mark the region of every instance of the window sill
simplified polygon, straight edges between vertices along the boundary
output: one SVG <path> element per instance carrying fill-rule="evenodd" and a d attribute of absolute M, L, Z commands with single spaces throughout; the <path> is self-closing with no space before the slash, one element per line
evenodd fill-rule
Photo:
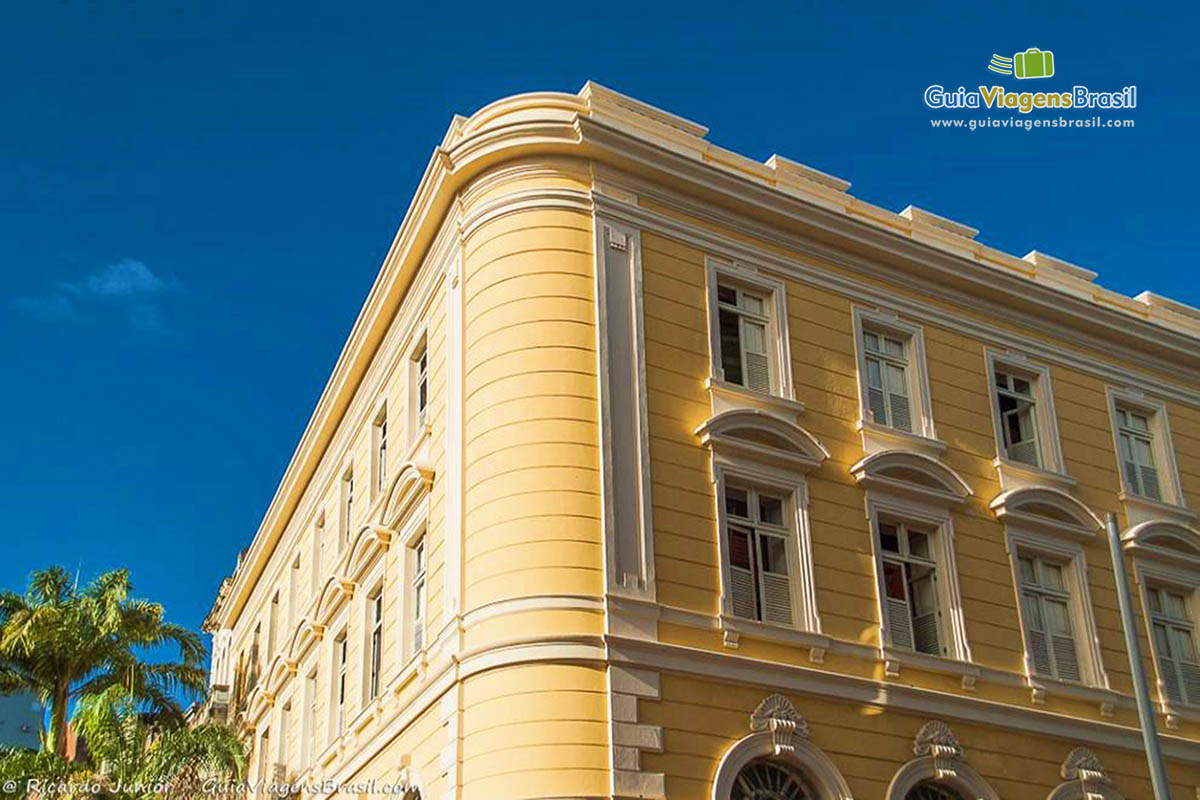
<path fill-rule="evenodd" d="M 1168 729 L 1176 730 L 1182 721 L 1196 723 L 1200 722 L 1200 706 L 1169 700 L 1160 700 L 1158 705 L 1165 718 L 1165 725 Z"/>
<path fill-rule="evenodd" d="M 1155 520 L 1166 520 L 1186 525 L 1195 522 L 1198 517 L 1197 513 L 1184 506 L 1139 496 L 1122 489 L 1117 498 L 1124 504 L 1129 525 Z"/>
<path fill-rule="evenodd" d="M 937 656 L 896 648 L 889 645 L 881 649 L 881 654 L 885 667 L 885 675 L 892 678 L 899 677 L 901 667 L 906 666 L 913 669 L 960 676 L 963 690 L 974 691 L 978 680 L 983 672 L 982 668 L 972 663 L 948 657 Z"/>
<path fill-rule="evenodd" d="M 778 395 L 760 392 L 714 377 L 709 377 L 706 381 L 706 389 L 710 392 L 713 415 L 729 410 L 749 408 L 762 410 L 775 413 L 786 418 L 791 422 L 805 411 L 805 406 L 802 402 Z"/>
<path fill-rule="evenodd" d="M 939 440 L 921 435 L 892 428 L 860 418 L 856 428 L 861 433 L 864 455 L 870 455 L 882 451 L 899 449 L 911 451 L 938 460 L 947 449 L 947 445 Z"/>
<path fill-rule="evenodd" d="M 831 638 L 822 634 L 777 624 L 761 622 L 722 614 L 718 620 L 718 625 L 723 634 L 724 647 L 735 649 L 739 647 L 742 636 L 779 642 L 809 649 L 809 658 L 812 663 L 821 664 L 832 642 Z"/>
<path fill-rule="evenodd" d="M 1078 483 L 1076 479 L 1064 473 L 1018 462 L 999 456 L 992 461 L 999 475 L 1002 491 L 1032 487 L 1048 487 L 1070 492 Z"/>
<path fill-rule="evenodd" d="M 1121 703 L 1122 695 L 1106 688 L 1078 682 L 1063 681 L 1040 675 L 1029 675 L 1026 682 L 1031 690 L 1033 704 L 1044 705 L 1047 694 L 1078 700 L 1098 703 L 1102 717 L 1111 717 L 1116 706 Z"/>

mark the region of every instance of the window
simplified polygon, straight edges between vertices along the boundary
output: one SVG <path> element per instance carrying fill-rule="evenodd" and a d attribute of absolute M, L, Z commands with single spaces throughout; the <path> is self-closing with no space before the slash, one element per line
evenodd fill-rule
<path fill-rule="evenodd" d="M 1154 439 L 1150 415 L 1142 411 L 1118 405 L 1115 412 L 1117 437 L 1123 477 L 1127 490 L 1134 494 L 1154 500 L 1162 500 L 1162 495 L 1154 452 Z"/>
<path fill-rule="evenodd" d="M 388 431 L 387 409 L 386 403 L 377 416 L 374 426 L 375 453 L 374 455 L 375 491 L 377 495 L 386 490 L 387 466 Z"/>
<path fill-rule="evenodd" d="M 315 667 L 306 677 L 306 692 L 307 704 L 302 743 L 302 767 L 307 768 L 312 765 L 314 756 L 313 744 L 316 739 L 316 729 L 318 694 L 317 671 Z"/>
<path fill-rule="evenodd" d="M 952 790 L 946 787 L 933 782 L 926 782 L 918 785 L 909 790 L 905 796 L 905 800 L 962 800 L 960 795 Z"/>
<path fill-rule="evenodd" d="M 933 531 L 902 523 L 881 521 L 878 526 L 886 613 L 892 646 L 933 655 L 945 654 L 939 633 L 939 606 L 936 563 L 932 550 Z"/>
<path fill-rule="evenodd" d="M 1063 565 L 1038 556 L 1020 555 L 1018 559 L 1021 587 L 1021 597 L 1027 648 L 1037 674 L 1059 680 L 1078 682 L 1083 680 L 1072 622 L 1071 598 Z"/>
<path fill-rule="evenodd" d="M 1134 524 L 1166 517 L 1171 521 L 1189 525 L 1196 519 L 1194 513 L 1187 509 L 1179 478 L 1165 403 L 1132 388 L 1121 389 L 1108 387 L 1113 426 L 1114 443 L 1123 489 L 1121 497 L 1127 515 Z"/>
<path fill-rule="evenodd" d="M 248 695 L 255 688 L 259 675 L 259 671 L 261 626 L 261 622 L 254 629 L 249 659 L 249 676 L 246 690 Z"/>
<path fill-rule="evenodd" d="M 269 729 L 264 729 L 259 738 L 259 748 L 257 762 L 257 776 L 260 783 L 265 783 L 269 781 L 268 770 L 268 758 L 270 742 Z"/>
<path fill-rule="evenodd" d="M 413 355 L 412 380 L 412 404 L 414 416 L 414 434 L 427 423 L 426 415 L 428 400 L 428 353 L 426 341 L 422 339 Z"/>
<path fill-rule="evenodd" d="M 352 470 L 348 470 L 343 476 L 342 485 L 342 546 L 348 544 L 351 535 L 352 515 L 354 504 L 354 475 Z"/>
<path fill-rule="evenodd" d="M 913 428 L 910 395 L 908 349 L 907 342 L 899 337 L 864 329 L 863 336 L 864 357 L 867 373 L 866 377 L 868 401 L 872 421 L 878 424 L 911 432 Z"/>
<path fill-rule="evenodd" d="M 268 617 L 267 648 L 268 646 L 267 658 L 268 662 L 272 659 L 277 649 L 278 621 L 280 599 L 278 590 L 273 595 L 270 603 Z"/>
<path fill-rule="evenodd" d="M 782 497 L 747 487 L 727 485 L 725 489 L 726 534 L 730 565 L 733 611 L 737 617 L 785 625 L 793 625 L 793 610 L 790 586 L 789 550 L 788 541 L 792 533 L 785 520 L 785 502 Z"/>
<path fill-rule="evenodd" d="M 807 780 L 799 772 L 773 760 L 764 758 L 752 762 L 741 769 L 734 781 L 729 800 L 816 800 L 820 796 L 812 791 Z"/>
<path fill-rule="evenodd" d="M 371 625 L 369 643 L 369 658 L 366 699 L 368 702 L 378 697 L 381 671 L 383 619 L 383 595 L 381 590 L 377 590 L 369 600 Z"/>
<path fill-rule="evenodd" d="M 323 575 L 325 524 L 325 516 L 323 512 L 318 516 L 312 535 L 311 574 L 311 590 L 314 594 L 321 590 L 321 579 Z"/>
<path fill-rule="evenodd" d="M 733 387 L 790 400 L 794 398 L 790 371 L 790 351 L 787 334 L 787 307 L 783 282 L 750 266 L 723 263 L 710 258 L 706 263 L 710 349 L 710 388 L 727 390 Z"/>
<path fill-rule="evenodd" d="M 334 737 L 340 737 L 343 731 L 345 720 L 345 711 L 347 668 L 347 638 L 344 631 L 334 642 L 335 664 L 334 699 L 334 723 L 333 727 Z"/>
<path fill-rule="evenodd" d="M 424 647 L 424 629 L 426 594 L 426 542 L 424 536 L 411 547 L 411 573 L 412 577 L 410 590 L 412 634 L 411 632 L 412 651 L 414 655 Z"/>
<path fill-rule="evenodd" d="M 288 579 L 287 590 L 288 595 L 287 624 L 287 631 L 293 630 L 297 622 L 298 608 L 297 595 L 300 578 L 301 559 L 298 552 L 294 557 Z"/>
<path fill-rule="evenodd" d="M 864 447 L 869 453 L 884 449 L 921 447 L 908 433 L 927 439 L 936 439 L 932 417 L 922 328 L 885 311 L 856 307 L 853 311 L 860 405 L 860 429 L 864 436 Z"/>
<path fill-rule="evenodd" d="M 1153 634 L 1153 644 L 1163 690 L 1169 700 L 1196 705 L 1200 705 L 1200 661 L 1195 643 L 1195 634 L 1189 598 L 1180 591 L 1157 586 L 1149 586 L 1147 598 L 1150 609 Z"/>
<path fill-rule="evenodd" d="M 1009 459 L 1037 467 L 1042 466 L 1038 448 L 1035 408 L 1036 402 L 1031 381 L 1003 369 L 996 369 L 993 374 L 996 399 L 1001 431 L 1004 455 Z"/>
<path fill-rule="evenodd" d="M 770 321 L 766 300 L 760 292 L 748 290 L 724 283 L 718 283 L 717 294 L 721 371 L 726 381 L 761 392 L 771 392 L 771 362 L 768 345 Z"/>

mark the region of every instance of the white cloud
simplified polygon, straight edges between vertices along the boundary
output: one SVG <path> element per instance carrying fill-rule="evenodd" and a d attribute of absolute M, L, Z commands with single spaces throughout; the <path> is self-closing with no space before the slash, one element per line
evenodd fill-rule
<path fill-rule="evenodd" d="M 135 328 L 146 330 L 161 330 L 165 327 L 162 316 L 152 297 L 168 289 L 168 283 L 152 271 L 144 262 L 134 259 L 125 259 L 109 264 L 77 281 L 59 283 L 57 288 L 45 295 L 18 297 L 14 303 L 15 307 L 29 315 L 49 321 L 82 321 L 81 309 L 98 310 L 105 306 L 122 310 Z"/>
<path fill-rule="evenodd" d="M 126 259 L 108 265 L 98 272 L 87 277 L 83 284 L 87 291 L 100 296 L 124 296 L 153 293 L 162 289 L 164 285 L 163 281 L 151 271 L 144 262 L 131 259 Z"/>

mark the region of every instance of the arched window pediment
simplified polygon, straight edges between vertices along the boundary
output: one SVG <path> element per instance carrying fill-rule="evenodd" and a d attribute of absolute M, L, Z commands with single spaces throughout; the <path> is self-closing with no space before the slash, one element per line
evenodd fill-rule
<path fill-rule="evenodd" d="M 973 494 L 971 488 L 957 472 L 935 459 L 911 451 L 894 449 L 877 452 L 867 456 L 849 468 L 857 482 L 868 488 L 895 494 L 905 495 L 940 505 L 957 505 Z"/>
<path fill-rule="evenodd" d="M 292 635 L 285 652 L 290 660 L 297 661 L 304 654 L 311 643 L 319 641 L 323 638 L 325 627 L 305 616 L 299 623 Z"/>
<path fill-rule="evenodd" d="M 268 672 L 267 689 L 272 696 L 277 695 L 286 680 L 295 674 L 297 667 L 296 662 L 289 659 L 283 654 L 279 654 L 274 658 Z"/>
<path fill-rule="evenodd" d="M 1052 791 L 1046 800 L 1124 800 L 1123 796 L 1116 790 L 1103 765 L 1090 749 L 1081 746 L 1073 749 L 1063 762 L 1060 773 L 1064 781 Z"/>
<path fill-rule="evenodd" d="M 804 429 L 771 413 L 756 409 L 734 409 L 713 416 L 695 430 L 703 445 L 715 451 L 723 452 L 730 456 L 763 462 L 804 473 L 817 468 L 829 457 L 829 453 L 817 439 Z"/>
<path fill-rule="evenodd" d="M 829 757 L 809 739 L 808 725 L 786 696 L 775 694 L 765 698 L 750 717 L 751 733 L 734 743 L 721 759 L 713 784 L 712 800 L 730 800 L 734 795 L 734 784 L 745 770 L 770 765 L 797 776 L 797 787 L 803 787 L 804 793 L 793 795 L 798 800 L 853 800 L 853 796 L 840 772 Z"/>
<path fill-rule="evenodd" d="M 354 593 L 355 585 L 352 581 L 335 575 L 328 580 L 322 590 L 318 604 L 315 620 L 322 625 L 328 625 L 333 615 L 343 602 L 352 598 Z"/>
<path fill-rule="evenodd" d="M 1137 524 L 1128 529 L 1121 537 L 1125 549 L 1148 558 L 1180 564 L 1195 568 L 1200 568 L 1200 532 L 1188 526 L 1168 521 L 1154 520 Z"/>
<path fill-rule="evenodd" d="M 377 524 L 368 524 L 361 529 L 351 548 L 351 553 L 348 563 L 348 575 L 354 580 L 359 580 L 379 555 L 387 550 L 396 533 L 391 529 Z"/>
<path fill-rule="evenodd" d="M 435 472 L 431 465 L 409 461 L 398 470 L 389 487 L 387 500 L 383 505 L 381 524 L 389 528 L 397 528 L 412 506 L 422 494 L 426 493 L 432 484 Z"/>
<path fill-rule="evenodd" d="M 1005 491 L 992 500 L 989 506 L 999 519 L 1007 524 L 1017 523 L 1050 533 L 1085 540 L 1094 538 L 1103 527 L 1100 518 L 1074 497 L 1060 489 L 1049 487 L 1024 487 Z"/>

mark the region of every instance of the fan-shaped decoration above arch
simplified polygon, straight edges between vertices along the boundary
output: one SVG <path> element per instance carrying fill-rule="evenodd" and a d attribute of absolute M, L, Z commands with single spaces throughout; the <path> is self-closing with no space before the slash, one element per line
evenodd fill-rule
<path fill-rule="evenodd" d="M 945 787 L 964 797 L 973 800 L 999 800 L 998 796 L 978 772 L 967 763 L 965 751 L 948 726 L 942 721 L 935 720 L 924 724 L 915 737 L 913 750 L 916 757 L 901 767 L 893 778 L 885 795 L 885 800 L 905 800 L 915 787 L 930 784 Z"/>
<path fill-rule="evenodd" d="M 431 465 L 409 461 L 401 467 L 389 486 L 387 499 L 383 506 L 381 523 L 388 528 L 397 529 L 409 510 L 419 497 L 427 493 L 434 479 L 435 471 Z"/>
<path fill-rule="evenodd" d="M 809 739 L 808 724 L 784 695 L 776 694 L 765 698 L 750 717 L 751 733 L 734 743 L 721 759 L 713 784 L 712 800 L 729 800 L 733 795 L 734 783 L 747 767 L 776 765 L 801 776 L 805 784 L 815 792 L 814 800 L 854 800 L 847 784 L 833 761 Z"/>
<path fill-rule="evenodd" d="M 909 451 L 896 449 L 877 452 L 865 457 L 850 468 L 851 473 L 860 484 L 867 488 L 907 496 L 927 502 L 948 506 L 959 504 L 973 493 L 966 481 L 955 471 L 935 459 Z"/>
<path fill-rule="evenodd" d="M 1200 532 L 1195 529 L 1175 522 L 1154 520 L 1140 523 L 1130 528 L 1121 536 L 1125 549 L 1147 558 L 1196 567 L 1200 567 Z"/>
<path fill-rule="evenodd" d="M 310 645 L 321 640 L 324 634 L 325 626 L 315 622 L 311 618 L 306 617 L 301 620 L 292 635 L 285 651 L 288 659 L 298 662 L 306 652 Z"/>
<path fill-rule="evenodd" d="M 820 466 L 830 455 L 817 439 L 804 429 L 773 414 L 755 409 L 734 409 L 717 414 L 694 430 L 704 446 L 730 457 L 767 463 L 780 468 L 806 473 Z"/>
<path fill-rule="evenodd" d="M 316 611 L 315 620 L 322 625 L 327 626 L 330 622 L 334 614 L 343 602 L 353 597 L 355 584 L 350 581 L 335 575 L 327 581 L 321 592 Z"/>
<path fill-rule="evenodd" d="M 379 556 L 387 550 L 396 533 L 391 529 L 379 524 L 368 524 L 362 528 L 352 544 L 347 569 L 347 575 L 351 580 L 360 581 L 365 573 Z"/>
<path fill-rule="evenodd" d="M 1102 521 L 1085 505 L 1064 491 L 1049 487 L 1023 487 L 1002 492 L 989 505 L 999 520 L 1007 524 L 1016 524 L 1049 533 L 1085 540 L 1094 538 L 1102 528 Z"/>
<path fill-rule="evenodd" d="M 1061 775 L 1064 781 L 1052 791 L 1046 800 L 1124 800 L 1123 796 L 1116 790 L 1103 765 L 1091 750 L 1083 746 L 1074 748 L 1068 755 L 1061 766 Z"/>

